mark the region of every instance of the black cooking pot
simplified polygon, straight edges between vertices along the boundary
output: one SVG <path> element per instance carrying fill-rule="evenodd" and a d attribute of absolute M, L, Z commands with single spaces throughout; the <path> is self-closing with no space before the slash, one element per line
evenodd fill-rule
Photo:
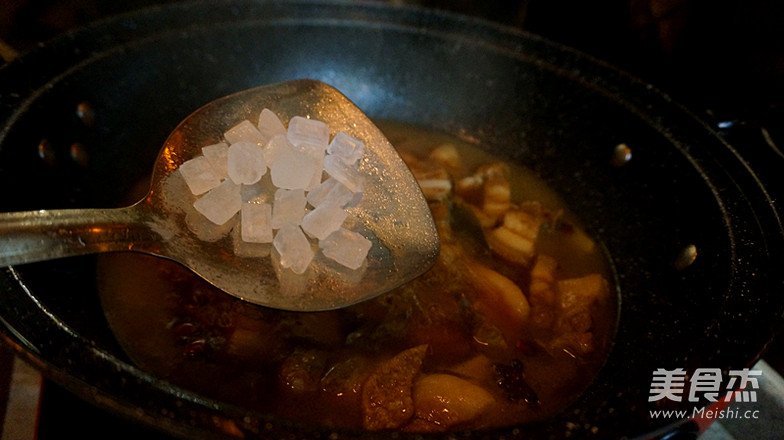
<path fill-rule="evenodd" d="M 621 306 L 615 346 L 595 382 L 575 404 L 551 423 L 464 434 L 473 437 L 615 437 L 643 435 L 667 428 L 676 420 L 650 418 L 648 398 L 654 369 L 739 368 L 751 366 L 780 323 L 784 306 L 784 232 L 772 195 L 746 160 L 705 124 L 653 88 L 589 57 L 530 35 L 472 19 L 374 3 L 260 2 L 197 2 L 151 9 L 105 21 L 61 37 L 0 68 L 0 181 L 4 189 L 0 208 L 6 211 L 114 206 L 149 170 L 167 134 L 193 110 L 214 98 L 258 85 L 296 78 L 316 78 L 335 86 L 371 116 L 421 125 L 474 140 L 493 153 L 530 167 L 559 193 L 606 249 L 614 267 Z M 252 412 L 178 388 L 133 366 L 111 335 L 96 296 L 94 258 L 82 257 L 3 269 L 0 273 L 0 328 L 2 339 L 54 380 L 86 400 L 175 434 L 190 437 L 216 436 L 232 425 L 248 437 L 352 437 L 361 433 L 329 431 Z M 626 142 L 633 156 L 626 164 L 612 161 L 615 145 Z M 669 408 L 685 408 L 692 404 L 669 401 Z"/>

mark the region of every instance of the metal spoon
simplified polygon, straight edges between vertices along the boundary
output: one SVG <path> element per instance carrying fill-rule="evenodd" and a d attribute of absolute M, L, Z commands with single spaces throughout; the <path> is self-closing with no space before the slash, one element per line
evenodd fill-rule
<path fill-rule="evenodd" d="M 417 182 L 393 147 L 375 125 L 350 101 L 334 88 L 315 80 L 297 80 L 250 89 L 211 102 L 187 117 L 170 135 L 159 154 L 153 170 L 151 189 L 146 197 L 130 207 L 114 209 L 49 210 L 0 214 L 0 267 L 85 254 L 116 251 L 136 251 L 175 260 L 225 292 L 252 303 L 285 310 L 312 311 L 344 307 L 382 294 L 418 276 L 431 266 L 439 251 L 439 242 L 434 222 Z M 206 241 L 196 236 L 187 224 L 183 207 L 183 198 L 193 197 L 179 182 L 178 165 L 202 153 L 201 147 L 218 141 L 225 131 L 240 121 L 257 117 L 262 108 L 270 108 L 285 123 L 293 116 L 305 116 L 328 123 L 332 136 L 341 131 L 365 141 L 365 152 L 359 170 L 365 180 L 365 192 L 359 204 L 349 210 L 348 224 L 359 232 L 368 230 L 372 245 L 364 266 L 356 270 L 346 269 L 319 254 L 306 272 L 299 276 L 275 263 L 275 249 L 266 257 L 240 257 L 235 252 L 231 234 L 216 241 Z"/>

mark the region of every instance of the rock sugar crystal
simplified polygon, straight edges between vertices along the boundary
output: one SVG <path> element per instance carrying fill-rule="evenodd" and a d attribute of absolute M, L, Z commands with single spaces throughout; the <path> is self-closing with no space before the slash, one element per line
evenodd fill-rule
<path fill-rule="evenodd" d="M 348 216 L 346 209 L 360 204 L 365 183 L 360 167 L 365 145 L 363 141 L 341 131 L 331 137 L 329 125 L 321 121 L 301 116 L 292 117 L 286 126 L 275 113 L 263 108 L 256 124 L 248 120 L 240 121 L 224 132 L 220 142 L 203 146 L 201 154 L 179 165 L 181 176 L 196 199 L 186 213 L 187 223 L 197 237 L 215 241 L 233 229 L 237 231 L 231 238 L 249 244 L 233 248 L 240 249 L 271 243 L 279 255 L 274 261 L 298 274 L 305 273 L 317 252 L 352 270 L 363 266 L 373 242 L 361 234 L 345 227 Z"/>

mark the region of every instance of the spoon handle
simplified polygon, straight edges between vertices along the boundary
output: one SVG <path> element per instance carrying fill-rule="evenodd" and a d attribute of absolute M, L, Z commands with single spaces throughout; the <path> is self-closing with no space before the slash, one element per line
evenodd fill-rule
<path fill-rule="evenodd" d="M 154 251 L 153 243 L 159 243 L 161 238 L 150 226 L 144 210 L 135 205 L 127 208 L 111 209 L 90 209 L 50 210 L 4 213 L 0 214 L 0 267 L 65 257 L 112 251 L 131 250 Z"/>

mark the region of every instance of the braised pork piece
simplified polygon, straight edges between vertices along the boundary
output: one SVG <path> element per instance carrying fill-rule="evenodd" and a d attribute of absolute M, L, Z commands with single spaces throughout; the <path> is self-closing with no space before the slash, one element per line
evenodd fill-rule
<path fill-rule="evenodd" d="M 381 127 L 409 165 L 423 189 L 437 223 L 442 249 L 436 265 L 421 277 L 381 297 L 341 310 L 312 313 L 283 312 L 252 305 L 221 293 L 176 264 L 137 254 L 102 255 L 100 265 L 102 302 L 112 329 L 131 359 L 147 371 L 202 394 L 261 411 L 332 426 L 363 429 L 428 432 L 510 425 L 545 419 L 561 411 L 584 390 L 606 357 L 615 323 L 616 302 L 610 290 L 608 266 L 599 248 L 555 196 L 532 173 L 491 156 L 454 138 L 388 122 Z"/>

